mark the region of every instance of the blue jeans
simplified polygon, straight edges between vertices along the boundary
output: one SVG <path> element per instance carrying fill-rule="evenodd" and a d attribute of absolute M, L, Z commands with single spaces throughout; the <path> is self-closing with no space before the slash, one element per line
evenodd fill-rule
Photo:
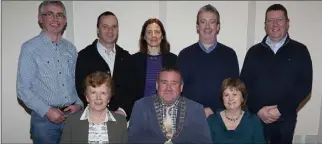
<path fill-rule="evenodd" d="M 48 120 L 46 116 L 42 117 L 40 117 L 37 113 L 33 112 L 31 114 L 31 126 L 30 130 L 31 136 L 32 139 L 34 144 L 59 144 L 60 142 L 60 140 L 63 129 L 64 124 L 55 124 Z"/>

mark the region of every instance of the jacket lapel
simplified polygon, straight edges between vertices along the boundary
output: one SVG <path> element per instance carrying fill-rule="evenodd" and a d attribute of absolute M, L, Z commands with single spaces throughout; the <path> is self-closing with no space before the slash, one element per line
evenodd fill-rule
<path fill-rule="evenodd" d="M 122 61 L 123 57 L 122 56 L 120 47 L 116 44 L 115 45 L 115 50 L 116 54 L 115 55 L 114 66 L 113 70 L 114 68 L 113 77 L 115 77 L 116 72 L 115 72 L 118 68 L 118 66 L 122 64 L 120 64 Z"/>
<path fill-rule="evenodd" d="M 110 67 L 104 59 L 100 54 L 98 51 L 97 47 L 98 39 L 97 39 L 92 43 L 92 47 L 91 52 L 93 56 L 92 59 L 96 59 L 96 61 L 104 65 L 105 65 L 106 69 L 107 68 L 105 72 L 109 73 L 110 74 L 111 72 Z M 95 64 L 98 65 L 100 64 Z"/>
<path fill-rule="evenodd" d="M 115 143 L 120 141 L 117 136 L 119 135 L 119 128 L 117 126 L 117 122 L 112 121 L 108 121 L 107 123 L 108 135 L 109 139 L 109 143 Z"/>
<path fill-rule="evenodd" d="M 75 139 L 80 140 L 76 142 L 79 143 L 88 143 L 88 136 L 89 124 L 88 120 L 79 120 L 79 125 L 76 127 L 75 127 L 74 131 L 77 131 L 73 137 L 75 137 Z"/>

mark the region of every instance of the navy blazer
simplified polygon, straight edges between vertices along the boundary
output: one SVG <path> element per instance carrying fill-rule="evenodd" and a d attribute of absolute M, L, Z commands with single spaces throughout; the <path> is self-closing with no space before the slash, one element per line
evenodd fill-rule
<path fill-rule="evenodd" d="M 129 124 L 128 132 L 128 143 L 146 143 L 153 144 L 158 143 L 162 144 L 167 140 L 160 128 L 157 118 L 155 109 L 153 103 L 153 99 L 154 95 L 149 97 L 145 97 L 135 102 Z M 178 136 L 171 141 L 174 143 L 181 143 L 188 144 L 186 143 L 204 144 L 208 144 L 212 143 L 209 127 L 206 118 L 204 111 L 204 107 L 200 104 L 190 100 L 184 97 L 181 98 L 186 101 L 185 114 L 184 122 L 182 130 Z"/>

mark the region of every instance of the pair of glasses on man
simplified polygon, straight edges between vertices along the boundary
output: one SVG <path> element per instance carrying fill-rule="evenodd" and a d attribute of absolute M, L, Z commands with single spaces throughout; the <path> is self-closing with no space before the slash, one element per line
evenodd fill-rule
<path fill-rule="evenodd" d="M 55 19 L 53 18 L 60 19 L 64 19 L 65 18 L 65 14 L 61 13 L 54 14 L 56 13 L 50 11 L 48 12 L 42 14 L 42 15 L 49 19 Z"/>

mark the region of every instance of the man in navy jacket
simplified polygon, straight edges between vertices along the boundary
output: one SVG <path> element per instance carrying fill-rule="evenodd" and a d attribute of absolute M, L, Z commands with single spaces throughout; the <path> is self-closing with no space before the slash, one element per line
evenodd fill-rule
<path fill-rule="evenodd" d="M 135 102 L 132 113 L 130 118 L 128 139 L 128 143 L 146 143 L 150 144 L 157 143 L 180 143 L 185 144 L 189 143 L 202 144 L 208 144 L 212 143 L 210 131 L 202 105 L 179 95 L 183 87 L 183 83 L 180 72 L 173 68 L 165 68 L 160 72 L 156 83 L 157 91 L 157 95 L 148 97 L 141 98 Z"/>
<path fill-rule="evenodd" d="M 245 83 L 249 93 L 247 104 L 250 111 L 257 114 L 260 117 L 264 124 L 265 135 L 268 141 L 272 144 L 291 144 L 293 139 L 294 130 L 296 125 L 297 117 L 297 108 L 302 101 L 310 94 L 312 87 L 312 61 L 308 50 L 305 45 L 290 38 L 288 33 L 289 25 L 289 20 L 286 8 L 279 4 L 274 4 L 269 7 L 266 12 L 265 29 L 267 34 L 261 42 L 251 47 L 248 51 L 246 55 L 241 73 L 241 78 Z"/>

